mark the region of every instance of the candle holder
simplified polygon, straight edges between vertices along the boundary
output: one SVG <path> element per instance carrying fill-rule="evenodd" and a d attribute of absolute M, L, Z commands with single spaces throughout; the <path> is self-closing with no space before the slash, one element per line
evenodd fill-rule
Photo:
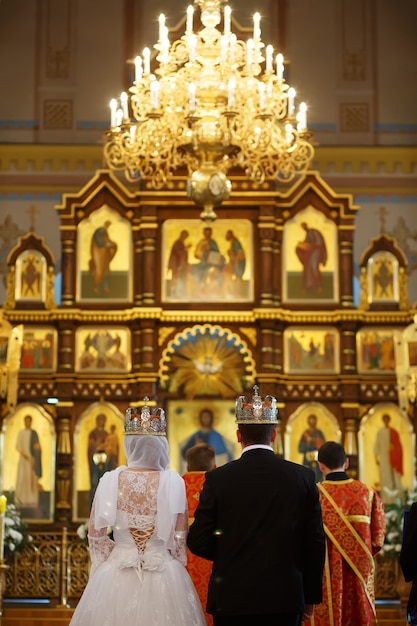
<path fill-rule="evenodd" d="M 9 566 L 3 559 L 1 560 L 0 561 L 0 622 L 1 624 L 1 619 L 3 615 L 3 598 L 4 592 L 6 588 L 6 572 L 8 568 L 9 570 Z"/>

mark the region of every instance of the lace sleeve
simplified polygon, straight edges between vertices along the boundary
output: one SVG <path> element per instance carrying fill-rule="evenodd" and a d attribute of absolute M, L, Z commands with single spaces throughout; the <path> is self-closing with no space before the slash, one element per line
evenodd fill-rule
<path fill-rule="evenodd" d="M 176 525 L 174 533 L 174 554 L 175 558 L 181 562 L 185 567 L 187 563 L 186 543 L 188 531 L 188 515 L 186 511 L 184 514 L 178 514 L 177 519 Z"/>
<path fill-rule="evenodd" d="M 114 547 L 114 542 L 107 536 L 107 528 L 96 529 L 94 526 L 95 508 L 95 502 L 93 502 L 89 523 L 88 538 L 90 557 L 92 565 L 90 573 L 90 577 L 94 573 L 96 569 L 101 563 L 107 559 Z"/>

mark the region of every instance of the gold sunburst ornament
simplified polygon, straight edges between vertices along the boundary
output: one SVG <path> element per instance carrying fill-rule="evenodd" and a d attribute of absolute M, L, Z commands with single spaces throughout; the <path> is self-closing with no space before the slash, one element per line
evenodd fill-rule
<path fill-rule="evenodd" d="M 246 41 L 240 40 L 232 31 L 231 8 L 226 0 L 197 0 L 187 8 L 185 34 L 171 43 L 164 15 L 159 16 L 159 39 L 155 45 L 156 57 L 154 65 L 150 49 L 146 48 L 134 61 L 135 73 L 132 87 L 110 103 L 110 129 L 107 134 L 104 155 L 108 166 L 115 170 L 123 170 L 129 181 L 145 180 L 156 190 L 163 188 L 174 172 L 185 166 L 188 170 L 187 193 L 202 210 L 201 218 L 209 222 L 217 218 L 213 209 L 229 197 L 232 185 L 226 173 L 232 168 L 240 168 L 249 179 L 258 183 L 268 180 L 290 181 L 309 167 L 314 154 L 307 126 L 307 106 L 302 101 L 297 112 L 295 105 L 296 92 L 284 80 L 285 59 L 282 54 L 275 52 L 272 45 L 265 45 L 261 38 L 260 13 L 253 16 L 253 35 Z"/>
<path fill-rule="evenodd" d="M 245 342 L 237 335 L 228 330 L 216 325 L 196 326 L 181 333 L 170 343 L 163 353 L 160 371 L 160 378 L 162 386 L 169 387 L 170 392 L 175 392 L 181 389 L 185 397 L 190 398 L 202 396 L 234 397 L 244 389 L 253 384 L 256 375 L 255 368 L 255 363 Z"/>

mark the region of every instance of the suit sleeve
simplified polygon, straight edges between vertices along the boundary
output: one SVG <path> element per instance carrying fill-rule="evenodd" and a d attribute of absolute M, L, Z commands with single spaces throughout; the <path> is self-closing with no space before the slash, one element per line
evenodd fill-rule
<path fill-rule="evenodd" d="M 413 503 L 409 512 L 404 530 L 403 541 L 400 556 L 400 565 L 406 582 L 412 581 L 417 575 L 417 503 Z"/>
<path fill-rule="evenodd" d="M 205 480 L 200 496 L 199 503 L 195 511 L 194 520 L 190 528 L 187 540 L 188 547 L 192 553 L 200 557 L 213 561 L 215 556 L 216 544 L 217 508 L 213 490 L 210 484 L 210 477 L 207 473 Z"/>

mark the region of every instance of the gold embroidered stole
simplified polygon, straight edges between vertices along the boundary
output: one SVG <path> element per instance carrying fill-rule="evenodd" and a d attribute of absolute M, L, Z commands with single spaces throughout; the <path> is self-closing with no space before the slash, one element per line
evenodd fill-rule
<path fill-rule="evenodd" d="M 366 596 L 375 616 L 376 612 L 372 588 L 374 565 L 373 556 L 361 537 L 352 525 L 348 519 L 322 484 L 318 483 L 317 485 L 321 494 L 326 498 L 327 502 L 332 508 L 336 512 L 337 516 L 328 516 L 324 525 L 324 529 L 327 536 L 354 572 L 360 581 L 363 587 Z M 342 543 L 342 539 L 345 533 L 349 533 L 356 541 L 355 550 L 348 554 L 344 549 Z M 353 557 L 359 563 L 368 561 L 369 565 L 369 572 L 364 574 L 360 571 L 358 565 L 353 561 Z"/>

